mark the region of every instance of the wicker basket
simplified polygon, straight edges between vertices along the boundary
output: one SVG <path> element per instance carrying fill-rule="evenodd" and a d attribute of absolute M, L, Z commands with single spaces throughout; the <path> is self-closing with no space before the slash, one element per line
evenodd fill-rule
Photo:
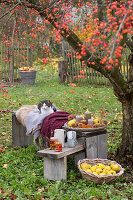
<path fill-rule="evenodd" d="M 88 180 L 98 184 L 107 183 L 113 182 L 114 181 L 118 178 L 122 176 L 124 172 L 124 170 L 117 162 L 106 159 L 100 159 L 96 158 L 98 159 L 87 159 L 79 160 L 78 163 L 78 168 L 82 175 L 82 177 L 88 179 Z M 120 171 L 114 175 L 97 175 L 86 171 L 82 169 L 80 168 L 82 167 L 80 167 L 82 163 L 87 163 L 93 166 L 99 163 L 106 165 L 110 164 L 108 163 L 113 163 L 118 165 L 120 167 Z"/>

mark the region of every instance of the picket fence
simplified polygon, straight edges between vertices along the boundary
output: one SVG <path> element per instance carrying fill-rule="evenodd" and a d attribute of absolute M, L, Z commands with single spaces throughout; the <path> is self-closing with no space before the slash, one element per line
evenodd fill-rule
<path fill-rule="evenodd" d="M 89 84 L 104 85 L 110 85 L 110 84 L 109 80 L 105 77 L 99 72 L 92 68 L 90 68 L 86 66 L 82 66 L 82 65 L 81 61 L 76 59 L 76 55 L 73 50 L 72 50 L 70 46 L 69 46 L 64 43 L 62 46 L 63 52 L 63 59 L 67 61 L 68 63 L 68 73 L 69 81 L 74 82 L 88 82 Z M 123 75 L 125 80 L 128 80 L 128 75 L 129 69 L 128 58 L 129 52 L 127 51 L 125 51 L 123 55 L 121 64 L 120 69 L 120 71 Z M 66 54 L 71 53 L 71 56 L 72 57 L 70 57 Z M 71 52 L 69 50 L 67 49 L 71 49 Z"/>
<path fill-rule="evenodd" d="M 0 79 L 4 79 L 8 82 L 12 83 L 19 78 L 18 68 L 22 66 L 28 66 L 32 67 L 33 65 L 33 49 L 29 44 L 27 41 L 23 46 L 20 42 L 14 42 L 11 44 L 7 42 L 5 43 L 1 42 L 0 47 L 1 47 L 0 54 L 0 72 L 2 72 L 2 74 L 0 77 Z M 70 52 L 68 49 L 70 49 L 70 46 L 66 45 L 67 44 L 62 43 L 62 53 L 63 59 L 67 61 L 68 63 L 68 75 L 69 81 L 74 82 L 87 82 L 91 84 L 93 84 L 102 85 L 100 84 L 106 85 L 110 84 L 108 79 L 95 70 L 86 66 L 82 66 L 81 61 L 77 60 L 73 50 L 71 50 L 71 56 L 72 57 L 68 57 L 67 53 Z M 123 56 L 121 65 L 120 70 L 127 81 L 128 78 L 128 70 L 129 72 L 128 58 L 129 52 L 126 51 Z"/>
<path fill-rule="evenodd" d="M 23 45 L 19 42 L 11 42 L 13 43 L 7 42 L 1 42 L 0 47 L 1 48 L 0 53 L 0 72 L 2 72 L 1 76 L 0 77 L 1 79 L 5 79 L 8 82 L 12 83 L 17 79 L 19 78 L 18 68 L 22 66 L 33 66 L 33 50 L 28 43 L 29 42 L 24 43 Z"/>

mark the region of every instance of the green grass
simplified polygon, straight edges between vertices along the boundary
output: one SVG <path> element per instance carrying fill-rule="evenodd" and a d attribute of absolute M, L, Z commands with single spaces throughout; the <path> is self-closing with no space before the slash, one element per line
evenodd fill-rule
<path fill-rule="evenodd" d="M 132 194 L 131 171 L 129 173 L 128 166 L 127 167 L 124 176 L 116 181 L 115 183 L 109 184 L 96 185 L 96 184 L 83 179 L 78 169 L 74 164 L 73 158 L 68 158 L 68 179 L 65 181 L 50 181 L 43 178 L 43 159 L 37 156 L 36 153 L 38 150 L 34 145 L 30 145 L 27 147 L 12 147 L 11 128 L 11 112 L 18 109 L 21 105 L 32 104 L 37 104 L 40 100 L 49 99 L 58 106 L 57 107 L 73 114 L 83 114 L 87 109 L 93 113 L 91 114 L 100 116 L 102 111 L 104 111 L 106 119 L 111 122 L 107 128 L 108 134 L 108 155 L 114 154 L 121 141 L 121 128 L 122 124 L 121 113 L 121 104 L 119 103 L 114 95 L 111 87 L 97 86 L 84 84 L 76 85 L 76 87 L 72 87 L 68 84 L 58 84 L 58 76 L 57 72 L 48 70 L 38 70 L 35 85 L 25 85 L 16 83 L 14 86 L 10 87 L 8 97 L 0 99 L 0 149 L 4 149 L 4 151 L 0 153 L 0 199 L 18 199 L 22 200 L 31 199 L 43 199 L 66 200 L 70 199 L 74 200 L 95 199 L 99 199 L 123 200 L 132 199 Z"/>

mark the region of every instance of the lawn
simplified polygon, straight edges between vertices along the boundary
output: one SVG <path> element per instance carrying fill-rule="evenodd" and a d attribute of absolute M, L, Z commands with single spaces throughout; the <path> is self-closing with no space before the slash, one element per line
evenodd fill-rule
<path fill-rule="evenodd" d="M 22 200 L 31 199 L 70 200 L 68 199 L 77 200 L 102 200 L 106 199 L 117 200 L 124 200 L 133 199 L 132 192 L 133 194 L 132 174 L 131 170 L 126 165 L 124 176 L 113 183 L 99 185 L 83 179 L 78 169 L 74 164 L 73 158 L 68 158 L 68 179 L 65 181 L 54 181 L 44 180 L 43 175 L 43 159 L 37 156 L 36 154 L 38 150 L 34 145 L 30 145 L 27 147 L 13 147 L 11 135 L 12 133 L 11 116 L 12 112 L 18 109 L 21 105 L 32 104 L 37 104 L 40 100 L 49 99 L 58 106 L 57 107 L 72 114 L 83 114 L 87 109 L 92 112 L 92 115 L 100 116 L 103 110 L 105 113 L 104 117 L 109 121 L 109 126 L 107 127 L 108 135 L 108 158 L 113 158 L 117 161 L 114 157 L 115 152 L 121 141 L 121 131 L 122 121 L 121 104 L 119 103 L 114 95 L 111 87 L 88 85 L 84 83 L 76 84 L 62 84 L 58 83 L 58 74 L 57 70 L 50 70 L 48 65 L 44 70 L 38 68 L 37 76 L 35 85 L 26 85 L 19 83 L 15 83 L 13 87 L 7 88 L 9 92 L 7 97 L 2 98 L 0 97 L 0 171 L 0 199 L 18 199 Z"/>

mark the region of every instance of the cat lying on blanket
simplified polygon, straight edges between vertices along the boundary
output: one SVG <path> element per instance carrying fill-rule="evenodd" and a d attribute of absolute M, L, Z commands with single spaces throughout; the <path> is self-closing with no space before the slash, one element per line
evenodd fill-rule
<path fill-rule="evenodd" d="M 16 115 L 18 121 L 24 126 L 26 126 L 26 118 L 29 113 L 29 112 L 37 110 L 39 110 L 40 114 L 44 114 L 48 115 L 56 111 L 57 109 L 55 105 L 49 100 L 43 100 L 45 101 L 41 101 L 37 104 L 39 105 L 25 105 L 21 106 L 19 110 L 17 110 Z"/>

